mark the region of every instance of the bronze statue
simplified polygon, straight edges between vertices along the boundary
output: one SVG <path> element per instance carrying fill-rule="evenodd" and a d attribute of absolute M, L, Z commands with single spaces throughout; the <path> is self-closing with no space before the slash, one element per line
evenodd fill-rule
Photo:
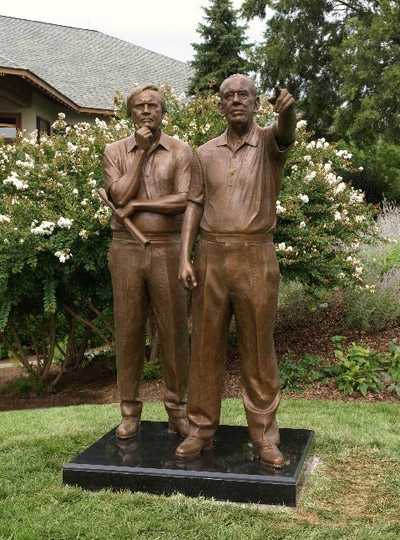
<path fill-rule="evenodd" d="M 182 220 L 187 201 L 192 153 L 188 145 L 163 133 L 160 128 L 165 109 L 164 98 L 154 85 L 143 85 L 135 89 L 127 100 L 127 106 L 136 128 L 132 135 L 107 146 L 104 153 L 104 187 L 115 208 L 111 224 L 113 235 L 109 256 L 109 265 L 113 287 L 115 333 L 118 387 L 120 392 L 122 421 L 115 432 L 118 437 L 124 439 L 134 435 L 139 431 L 142 403 L 139 398 L 139 387 L 145 356 L 145 334 L 149 305 L 153 310 L 160 338 L 160 357 L 163 369 L 165 384 L 164 402 L 169 418 L 169 429 L 183 436 L 189 434 L 185 400 L 187 387 L 189 355 L 186 294 L 178 282 L 180 235 Z M 133 238 L 129 231 L 140 231 L 138 235 L 140 241 Z"/>
<path fill-rule="evenodd" d="M 224 363 L 226 341 L 231 315 L 235 315 L 239 349 L 243 399 L 254 453 L 266 465 L 281 469 L 285 461 L 279 449 L 279 431 L 275 416 L 280 399 L 280 385 L 273 336 L 278 296 L 279 270 L 272 237 L 276 227 L 276 201 L 282 178 L 285 160 L 295 137 L 296 118 L 293 98 L 286 90 L 275 87 L 274 111 L 279 114 L 277 122 L 265 128 L 259 127 L 252 119 L 259 106 L 259 101 L 253 81 L 244 75 L 233 75 L 225 80 L 220 87 L 220 110 L 227 120 L 228 128 L 223 134 L 200 147 L 193 158 L 188 202 L 182 229 L 182 246 L 179 278 L 184 288 L 193 289 L 193 321 L 191 365 L 187 408 L 190 427 L 190 434 L 175 451 L 179 458 L 191 458 L 212 447 L 214 435 L 218 426 L 225 369 Z M 190 261 L 191 248 L 200 228 L 200 241 L 196 249 L 194 267 Z"/>

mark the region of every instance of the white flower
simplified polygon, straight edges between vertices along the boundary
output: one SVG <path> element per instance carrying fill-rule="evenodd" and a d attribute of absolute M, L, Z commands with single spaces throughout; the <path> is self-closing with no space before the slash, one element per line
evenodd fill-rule
<path fill-rule="evenodd" d="M 10 184 L 14 185 L 14 186 L 17 190 L 21 190 L 26 189 L 29 187 L 28 183 L 24 181 L 19 178 L 17 173 L 13 171 L 10 176 L 3 180 L 3 184 L 5 185 Z"/>
<path fill-rule="evenodd" d="M 299 197 L 302 202 L 307 203 L 309 202 L 309 197 L 307 195 L 303 194 L 299 194 Z"/>
<path fill-rule="evenodd" d="M 88 237 L 88 232 L 86 230 L 82 229 L 79 233 L 79 237 L 80 237 L 84 240 L 86 240 Z"/>
<path fill-rule="evenodd" d="M 48 221 L 42 221 L 40 225 L 38 227 L 36 221 L 33 221 L 31 225 L 31 233 L 32 233 L 36 235 L 46 236 L 50 236 L 54 230 L 55 224 L 55 223 Z"/>
<path fill-rule="evenodd" d="M 298 121 L 296 125 L 297 129 L 298 129 L 302 130 L 306 128 L 307 124 L 307 121 L 305 120 L 302 120 Z"/>
<path fill-rule="evenodd" d="M 328 162 L 324 164 L 324 167 L 323 167 L 325 171 L 329 172 L 331 170 L 332 166 L 333 165 L 329 162 Z"/>
<path fill-rule="evenodd" d="M 58 219 L 57 224 L 60 228 L 65 228 L 70 229 L 72 224 L 74 220 L 72 219 L 61 217 Z"/>
<path fill-rule="evenodd" d="M 10 222 L 10 218 L 8 216 L 0 214 L 0 223 L 3 222 Z"/>
<path fill-rule="evenodd" d="M 73 144 L 72 144 L 69 140 L 67 144 L 68 152 L 69 150 L 72 154 L 73 153 L 77 150 L 77 146 Z"/>
<path fill-rule="evenodd" d="M 292 166 L 291 169 L 291 170 L 295 172 L 296 171 L 298 170 L 298 166 L 296 164 Z"/>
<path fill-rule="evenodd" d="M 306 226 L 306 224 L 303 220 L 299 225 L 300 228 L 305 228 Z"/>
<path fill-rule="evenodd" d="M 338 180 L 338 179 L 335 174 L 334 174 L 330 172 L 326 175 L 326 178 L 327 182 L 331 185 L 335 184 Z"/>
<path fill-rule="evenodd" d="M 316 142 L 314 141 L 312 141 L 306 145 L 306 149 L 312 149 L 316 147 Z"/>
<path fill-rule="evenodd" d="M 282 206 L 280 201 L 278 199 L 276 202 L 276 210 L 277 214 L 285 213 L 286 212 L 286 208 L 283 206 Z"/>
<path fill-rule="evenodd" d="M 77 195 L 79 192 L 77 188 L 74 188 L 72 192 L 73 194 Z"/>
<path fill-rule="evenodd" d="M 337 194 L 341 192 L 346 188 L 346 184 L 343 182 L 341 182 L 335 187 L 334 192 L 336 194 Z"/>
<path fill-rule="evenodd" d="M 286 251 L 289 252 L 293 252 L 294 250 L 292 246 L 287 246 Z"/>
<path fill-rule="evenodd" d="M 278 244 L 277 244 L 276 248 L 278 251 L 283 250 L 287 249 L 286 248 L 286 246 L 285 242 L 283 242 Z"/>
<path fill-rule="evenodd" d="M 304 179 L 307 183 L 308 182 L 315 178 L 317 173 L 315 172 L 317 171 L 312 171 L 306 175 Z"/>
<path fill-rule="evenodd" d="M 97 185 L 97 181 L 94 179 L 89 179 L 88 181 L 88 185 L 91 187 L 95 187 Z"/>
<path fill-rule="evenodd" d="M 364 193 L 360 192 L 362 191 L 357 191 L 352 188 L 351 189 L 350 198 L 350 202 L 354 203 L 361 202 L 364 200 Z"/>
<path fill-rule="evenodd" d="M 334 215 L 334 219 L 337 221 L 340 221 L 341 220 L 341 216 L 340 212 L 336 211 L 335 211 Z"/>
<path fill-rule="evenodd" d="M 88 203 L 88 199 L 86 198 L 81 201 L 81 205 L 84 207 L 86 207 Z"/>
<path fill-rule="evenodd" d="M 58 251 L 53 254 L 58 258 L 59 258 L 60 263 L 64 263 L 73 256 L 71 254 L 69 249 L 68 249 L 64 251 Z"/>
<path fill-rule="evenodd" d="M 303 158 L 304 161 L 311 161 L 312 158 L 311 155 L 305 155 Z"/>

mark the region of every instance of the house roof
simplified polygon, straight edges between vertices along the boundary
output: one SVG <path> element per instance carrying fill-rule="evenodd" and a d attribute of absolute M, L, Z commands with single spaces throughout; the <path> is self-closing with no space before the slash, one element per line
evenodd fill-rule
<path fill-rule="evenodd" d="M 128 96 L 135 84 L 151 83 L 160 84 L 167 82 L 179 93 L 186 91 L 193 69 L 187 64 L 103 33 L 98 31 L 65 26 L 10 17 L 0 16 L 0 73 L 19 75 L 23 77 L 58 101 L 64 102 L 68 106 L 81 112 L 111 113 L 113 109 L 113 99 L 117 90 Z"/>

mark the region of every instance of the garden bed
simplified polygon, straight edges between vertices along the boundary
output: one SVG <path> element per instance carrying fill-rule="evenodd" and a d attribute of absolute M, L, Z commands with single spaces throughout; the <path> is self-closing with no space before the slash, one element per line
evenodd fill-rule
<path fill-rule="evenodd" d="M 321 355 L 334 363 L 334 345 L 330 338 L 335 335 L 345 335 L 348 342 L 363 343 L 372 349 L 383 352 L 387 351 L 388 343 L 400 335 L 400 319 L 386 329 L 373 334 L 344 328 L 343 323 L 344 314 L 342 305 L 338 302 L 325 309 L 312 313 L 308 312 L 304 318 L 294 317 L 293 313 L 280 310 L 275 333 L 275 340 L 278 357 L 282 356 L 288 349 L 292 350 L 300 357 L 306 354 Z M 115 371 L 110 368 L 106 361 L 96 360 L 85 368 L 77 371 L 65 374 L 55 392 L 47 395 L 37 396 L 32 393 L 22 394 L 12 389 L 3 390 L 0 395 L 0 410 L 11 410 L 84 404 L 117 403 L 119 399 Z M 348 396 L 337 389 L 333 382 L 326 384 L 317 382 L 299 391 L 284 392 L 284 398 L 325 399 L 358 400 L 366 402 L 379 401 L 399 402 L 396 395 L 384 389 L 377 393 L 370 392 L 364 397 L 358 391 Z M 234 334 L 231 332 L 227 352 L 227 372 L 225 385 L 224 398 L 239 397 L 241 393 L 238 354 Z M 141 394 L 143 401 L 148 402 L 161 401 L 163 396 L 163 380 L 142 381 Z M 18 367 L 0 369 L 0 385 L 8 384 L 23 375 L 22 369 Z"/>

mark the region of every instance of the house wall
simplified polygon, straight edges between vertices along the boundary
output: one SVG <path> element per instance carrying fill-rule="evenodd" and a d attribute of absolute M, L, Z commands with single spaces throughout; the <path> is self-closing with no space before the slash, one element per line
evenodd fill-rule
<path fill-rule="evenodd" d="M 73 125 L 79 122 L 85 122 L 94 123 L 96 115 L 84 113 L 78 113 L 60 104 L 55 103 L 39 92 L 33 90 L 32 95 L 32 103 L 30 107 L 21 107 L 12 103 L 4 98 L 0 97 L 0 113 L 22 113 L 22 129 L 26 129 L 29 134 L 36 129 L 36 116 L 39 116 L 48 121 L 52 124 L 57 119 L 58 113 L 63 112 L 66 116 L 65 121 L 69 124 Z M 101 116 L 102 120 L 108 117 Z"/>

